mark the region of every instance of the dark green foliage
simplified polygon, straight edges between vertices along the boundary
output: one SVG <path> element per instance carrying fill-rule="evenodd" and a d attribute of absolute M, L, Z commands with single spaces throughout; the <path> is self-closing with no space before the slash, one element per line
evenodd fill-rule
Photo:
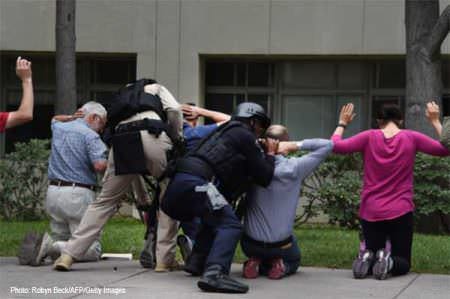
<path fill-rule="evenodd" d="M 47 169 L 49 153 L 50 153 L 49 147 L 50 141 L 34 139 L 26 143 L 17 143 L 15 146 L 15 151 L 6 155 L 0 162 L 0 215 L 3 219 L 10 220 L 36 220 L 45 216 L 44 205 L 47 186 Z"/>

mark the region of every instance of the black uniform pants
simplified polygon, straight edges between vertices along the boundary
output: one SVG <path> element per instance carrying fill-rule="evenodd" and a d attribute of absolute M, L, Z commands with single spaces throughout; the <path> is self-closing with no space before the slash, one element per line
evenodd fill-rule
<path fill-rule="evenodd" d="M 409 272 L 411 263 L 411 254 L 413 235 L 413 213 L 411 212 L 394 219 L 372 222 L 361 219 L 361 224 L 366 244 L 366 248 L 374 252 L 384 248 L 387 238 L 389 238 L 391 243 L 391 256 L 394 263 L 391 273 L 393 275 L 403 275 Z"/>
<path fill-rule="evenodd" d="M 193 253 L 206 257 L 205 267 L 213 265 L 220 265 L 225 273 L 229 273 L 234 254 L 242 232 L 242 225 L 231 207 L 228 205 L 219 210 L 213 211 L 208 197 L 205 192 L 196 192 L 194 187 L 205 185 L 207 181 L 199 177 L 184 173 L 177 173 L 171 181 L 167 189 L 162 202 L 161 207 L 164 212 L 172 218 L 182 221 L 191 221 L 196 218 L 200 218 L 201 222 L 200 228 L 196 236 Z"/>

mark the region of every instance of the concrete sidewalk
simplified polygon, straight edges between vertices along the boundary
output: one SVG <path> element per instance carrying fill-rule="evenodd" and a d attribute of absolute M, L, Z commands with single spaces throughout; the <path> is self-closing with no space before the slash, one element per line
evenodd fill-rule
<path fill-rule="evenodd" d="M 53 271 L 50 265 L 35 268 L 26 266 L 18 266 L 16 258 L 9 257 L 0 257 L 0 298 L 134 298 L 153 298 L 174 299 L 197 298 L 268 298 L 272 299 L 287 298 L 359 298 L 434 298 L 450 298 L 450 275 L 411 274 L 401 277 L 393 278 L 383 281 L 378 281 L 371 278 L 360 280 L 353 279 L 351 271 L 303 267 L 297 274 L 279 281 L 272 281 L 266 278 L 260 278 L 253 280 L 245 280 L 250 286 L 249 293 L 241 295 L 213 294 L 201 292 L 196 285 L 197 278 L 190 277 L 183 272 L 157 273 L 141 268 L 138 261 L 128 261 L 112 260 L 95 263 L 78 263 L 74 265 L 73 271 L 65 273 Z M 240 279 L 241 265 L 233 265 L 232 276 Z"/>

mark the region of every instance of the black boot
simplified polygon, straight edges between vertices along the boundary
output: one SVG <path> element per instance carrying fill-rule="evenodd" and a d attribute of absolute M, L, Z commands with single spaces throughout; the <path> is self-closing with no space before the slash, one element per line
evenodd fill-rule
<path fill-rule="evenodd" d="M 145 240 L 144 247 L 140 254 L 139 260 L 141 265 L 143 268 L 147 268 L 154 269 L 156 264 L 156 230 L 150 229 L 148 229 L 146 235 Z"/>
<path fill-rule="evenodd" d="M 195 252 L 192 252 L 187 259 L 184 267 L 184 271 L 189 273 L 193 275 L 194 276 L 199 276 L 203 273 L 205 265 L 206 257 L 206 256 L 199 254 Z"/>
<path fill-rule="evenodd" d="M 207 268 L 198 283 L 198 287 L 202 290 L 208 292 L 233 293 L 247 293 L 250 288 L 246 285 L 241 283 L 233 279 L 226 274 L 225 274 L 220 265 L 212 265 Z"/>

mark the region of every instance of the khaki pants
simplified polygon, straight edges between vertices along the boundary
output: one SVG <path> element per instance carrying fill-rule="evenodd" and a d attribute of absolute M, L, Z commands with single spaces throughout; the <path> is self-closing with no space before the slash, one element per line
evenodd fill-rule
<path fill-rule="evenodd" d="M 63 252 L 68 254 L 77 260 L 82 258 L 84 254 L 94 241 L 98 238 L 101 231 L 106 223 L 117 211 L 120 203 L 124 196 L 130 189 L 131 185 L 139 179 L 139 175 L 132 174 L 115 176 L 114 172 L 115 168 L 114 166 L 113 149 L 109 152 L 108 164 L 103 181 L 103 187 L 97 200 L 90 204 L 78 228 L 73 234 L 66 247 Z M 172 145 L 167 135 L 163 133 L 157 138 L 146 131 L 140 131 L 143 145 L 146 166 L 152 176 L 158 177 L 162 174 L 166 166 L 166 151 L 170 149 Z M 161 248 L 158 250 L 160 262 L 169 262 L 175 258 L 175 240 L 177 223 L 166 216 L 161 214 L 158 225 L 162 228 L 157 231 L 162 235 L 157 239 L 161 239 Z M 142 113 L 134 116 L 126 121 L 127 122 L 142 119 L 146 116 Z M 170 235 L 175 229 L 175 234 Z M 161 187 L 165 190 L 165 186 Z M 168 246 L 169 243 L 173 245 Z"/>
<path fill-rule="evenodd" d="M 53 243 L 49 251 L 50 256 L 59 256 L 66 246 L 67 242 L 78 226 L 87 208 L 95 199 L 95 192 L 86 188 L 67 186 L 54 186 L 50 185 L 47 190 L 46 201 L 46 210 L 50 218 L 51 236 Z M 79 261 L 96 261 L 100 259 L 101 251 L 101 246 L 97 238 L 88 249 L 85 255 Z"/>

